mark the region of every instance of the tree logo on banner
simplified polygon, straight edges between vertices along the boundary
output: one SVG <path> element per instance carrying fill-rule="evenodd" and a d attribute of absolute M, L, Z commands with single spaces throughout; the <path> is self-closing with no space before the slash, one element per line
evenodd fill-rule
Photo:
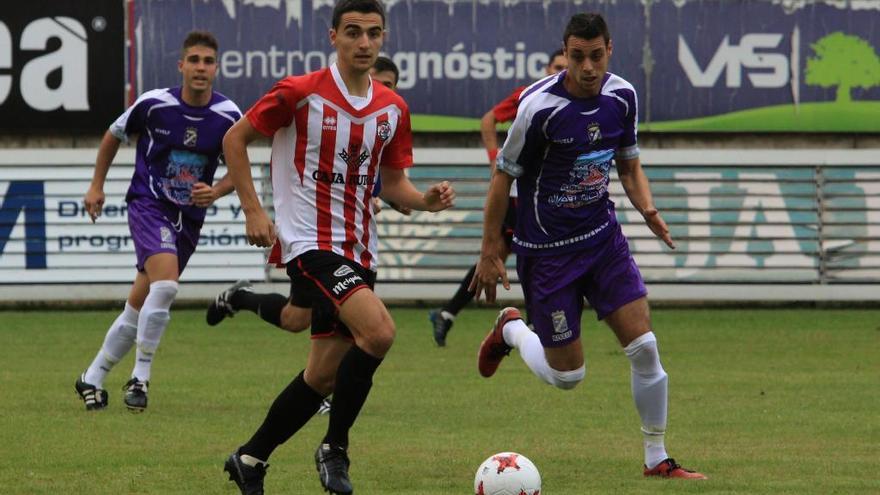
<path fill-rule="evenodd" d="M 856 36 L 852 36 L 839 32 L 835 32 L 822 38 L 810 46 L 817 55 L 807 59 L 806 74 L 806 84 L 824 88 L 837 87 L 836 98 L 837 103 L 851 102 L 851 89 L 856 88 L 868 89 L 880 85 L 880 59 L 872 46 L 866 41 Z"/>

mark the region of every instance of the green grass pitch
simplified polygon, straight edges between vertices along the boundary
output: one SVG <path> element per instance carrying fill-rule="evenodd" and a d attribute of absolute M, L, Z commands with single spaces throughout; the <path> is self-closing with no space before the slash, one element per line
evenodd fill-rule
<path fill-rule="evenodd" d="M 481 379 L 476 372 L 475 350 L 495 316 L 494 309 L 468 309 L 459 316 L 445 349 L 434 348 L 424 309 L 393 309 L 398 328 L 398 341 L 377 375 L 372 394 L 352 432 L 352 478 L 359 495 L 470 495 L 475 468 L 492 452 L 518 450 L 536 463 L 544 479 L 542 495 L 712 493 L 783 494 L 880 493 L 876 462 L 880 436 L 880 310 L 665 310 L 653 312 L 663 363 L 670 376 L 670 422 L 666 442 L 671 454 L 686 466 L 699 469 L 710 477 L 705 483 L 642 479 L 639 424 L 629 391 L 629 364 L 610 331 L 588 314 L 584 318 L 587 379 L 576 389 L 567 393 L 539 383 L 514 354 L 493 379 Z M 72 388 L 75 378 L 91 360 L 116 312 L 0 312 L 0 440 L 4 453 L 0 468 L 0 494 L 237 494 L 221 471 L 225 457 L 257 428 L 273 398 L 304 365 L 308 338 L 273 329 L 251 314 L 242 314 L 214 329 L 204 325 L 202 311 L 175 310 L 155 361 L 148 411 L 137 416 L 124 410 L 121 388 L 131 370 L 133 351 L 107 378 L 111 406 L 105 411 L 87 414 Z M 303 430 L 274 453 L 266 481 L 267 493 L 322 494 L 311 457 L 325 430 L 328 417 L 315 417 Z"/>

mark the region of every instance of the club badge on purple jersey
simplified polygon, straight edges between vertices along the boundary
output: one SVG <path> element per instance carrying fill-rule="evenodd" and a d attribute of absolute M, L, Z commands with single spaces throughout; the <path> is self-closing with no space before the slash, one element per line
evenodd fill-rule
<path fill-rule="evenodd" d="M 587 129 L 588 138 L 591 145 L 598 143 L 602 139 L 602 135 L 599 122 L 591 122 Z"/>
<path fill-rule="evenodd" d="M 183 145 L 190 147 L 195 147 L 197 142 L 198 132 L 197 128 L 193 127 L 187 127 L 184 132 Z"/>

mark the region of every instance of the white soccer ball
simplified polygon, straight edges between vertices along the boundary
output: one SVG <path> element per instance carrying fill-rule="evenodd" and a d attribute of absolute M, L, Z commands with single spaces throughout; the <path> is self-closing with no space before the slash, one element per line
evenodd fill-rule
<path fill-rule="evenodd" d="M 523 455 L 512 452 L 503 452 L 491 456 L 482 463 L 477 470 L 474 482 L 474 495 L 540 495 L 541 485 L 541 479 L 539 471 L 533 463 Z"/>

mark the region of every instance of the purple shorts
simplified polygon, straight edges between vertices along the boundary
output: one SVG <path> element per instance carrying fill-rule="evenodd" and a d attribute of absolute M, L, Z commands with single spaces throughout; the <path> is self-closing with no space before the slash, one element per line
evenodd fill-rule
<path fill-rule="evenodd" d="M 626 239 L 618 225 L 616 231 L 609 236 L 608 240 L 592 249 L 550 256 L 517 256 L 517 268 L 524 294 L 529 318 L 544 347 L 557 347 L 567 345 L 580 337 L 580 323 L 584 297 L 591 304 L 600 320 L 626 304 L 647 295 L 647 291 L 637 266 L 630 253 Z"/>
<path fill-rule="evenodd" d="M 138 198 L 128 202 L 128 222 L 137 257 L 137 271 L 143 271 L 146 260 L 151 256 L 158 253 L 168 253 L 175 254 L 178 259 L 178 274 L 182 273 L 189 259 L 196 249 L 202 222 L 189 219 L 176 207 L 159 201 L 147 198 Z"/>

